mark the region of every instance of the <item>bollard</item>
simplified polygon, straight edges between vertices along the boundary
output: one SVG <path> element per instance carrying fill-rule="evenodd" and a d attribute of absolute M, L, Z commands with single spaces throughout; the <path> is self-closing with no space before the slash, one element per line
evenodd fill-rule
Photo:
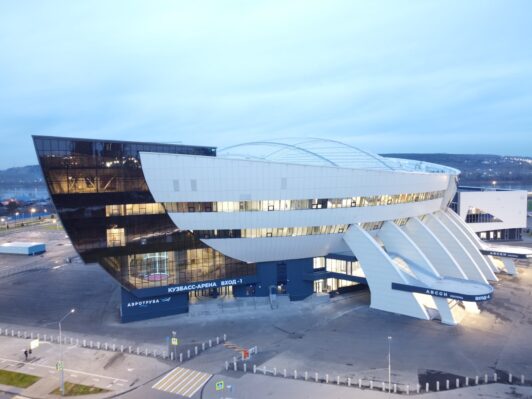
<path fill-rule="evenodd" d="M 383 380 L 382 385 L 382 391 L 385 392 L 386 390 L 386 384 Z"/>
<path fill-rule="evenodd" d="M 105 350 L 108 350 L 108 344 L 106 341 L 104 346 L 105 348 Z"/>
<path fill-rule="evenodd" d="M 82 346 L 85 347 L 86 347 L 86 342 L 85 338 L 82 342 Z"/>
<path fill-rule="evenodd" d="M 13 328 L 11 331 L 11 335 L 14 336 L 14 331 Z"/>
<path fill-rule="evenodd" d="M 132 351 L 132 346 L 128 346 L 128 351 L 131 355 Z"/>
<path fill-rule="evenodd" d="M 243 365 L 243 370 L 245 374 L 247 371 L 247 365 L 245 362 Z"/>
<path fill-rule="evenodd" d="M 329 383 L 329 376 L 327 373 L 325 376 L 325 383 Z"/>
<path fill-rule="evenodd" d="M 440 383 L 438 380 L 436 383 L 436 391 L 439 391 L 440 389 Z"/>
<path fill-rule="evenodd" d="M 225 343 L 226 339 L 226 334 L 223 334 L 223 340 Z"/>
<path fill-rule="evenodd" d="M 70 345 L 73 345 L 73 338 L 70 338 Z"/>
<path fill-rule="evenodd" d="M 266 375 L 266 366 L 263 366 L 263 374 Z"/>
<path fill-rule="evenodd" d="M 425 385 L 425 392 L 429 392 L 429 384 L 428 381 Z"/>
<path fill-rule="evenodd" d="M 219 342 L 219 338 L 217 335 L 216 339 L 216 343 L 218 346 Z"/>
<path fill-rule="evenodd" d="M 136 354 L 139 355 L 140 355 L 140 350 L 138 346 L 136 349 Z"/>
<path fill-rule="evenodd" d="M 209 339 L 209 347 L 212 347 L 212 341 L 213 340 Z"/>
<path fill-rule="evenodd" d="M 318 373 L 315 373 L 315 382 L 318 382 L 319 377 L 318 379 Z"/>
<path fill-rule="evenodd" d="M 167 356 L 166 351 L 163 351 L 162 354 L 162 358 L 165 359 L 166 359 Z"/>
<path fill-rule="evenodd" d="M 521 385 L 524 385 L 525 381 L 524 375 L 521 375 Z"/>
<path fill-rule="evenodd" d="M 112 346 L 112 350 L 113 352 L 116 351 L 116 346 L 114 343 Z"/>
<path fill-rule="evenodd" d="M 348 377 L 347 382 L 347 386 L 350 387 L 351 385 L 351 379 L 352 378 Z"/>
<path fill-rule="evenodd" d="M 287 373 L 286 368 L 285 370 L 284 368 L 283 375 L 285 379 L 287 375 Z"/>
<path fill-rule="evenodd" d="M 234 371 L 237 371 L 237 363 L 235 362 L 234 361 L 233 366 Z"/>
<path fill-rule="evenodd" d="M 120 352 L 124 353 L 123 352 L 124 350 L 124 346 L 122 344 L 120 347 Z"/>
<path fill-rule="evenodd" d="M 253 373 L 256 374 L 256 366 L 254 363 L 253 368 Z"/>
<path fill-rule="evenodd" d="M 93 346 L 93 341 L 90 341 L 90 347 L 92 350 Z"/>
<path fill-rule="evenodd" d="M 308 379 L 308 373 L 309 372 L 305 371 L 305 377 L 304 378 L 306 382 Z"/>
<path fill-rule="evenodd" d="M 76 346 L 79 346 L 79 340 L 80 339 L 76 338 Z"/>
<path fill-rule="evenodd" d="M 456 388 L 459 388 L 460 386 L 460 382 L 459 378 L 456 378 Z"/>
<path fill-rule="evenodd" d="M 97 349 L 100 349 L 101 345 L 99 341 L 97 343 Z"/>
<path fill-rule="evenodd" d="M 466 387 L 469 386 L 469 377 L 466 377 L 465 380 L 465 385 Z"/>
<path fill-rule="evenodd" d="M 188 349 L 187 352 L 187 359 L 190 359 L 190 349 Z"/>
<path fill-rule="evenodd" d="M 17 333 L 17 337 L 20 337 L 20 330 L 18 330 Z"/>
<path fill-rule="evenodd" d="M 450 381 L 448 380 L 446 380 L 446 390 L 449 390 L 450 388 Z"/>
<path fill-rule="evenodd" d="M 195 352 L 196 357 L 198 354 L 198 348 L 199 347 L 195 346 L 194 350 Z"/>
<path fill-rule="evenodd" d="M 484 383 L 487 384 L 488 382 L 488 376 L 486 373 L 484 376 Z"/>
<path fill-rule="evenodd" d="M 297 379 L 297 370 L 294 370 L 294 379 Z"/>
<path fill-rule="evenodd" d="M 205 349 L 205 344 L 203 341 L 202 346 L 202 351 L 206 350 Z"/>
<path fill-rule="evenodd" d="M 406 394 L 409 395 L 410 393 L 410 389 L 408 384 L 406 387 Z"/>
<path fill-rule="evenodd" d="M 183 355 L 184 354 L 180 353 L 179 360 L 182 364 L 183 361 Z"/>
<path fill-rule="evenodd" d="M 362 379 L 359 379 L 358 382 L 358 387 L 361 388 L 362 388 Z"/>
<path fill-rule="evenodd" d="M 228 370 L 229 366 L 229 362 L 227 361 L 225 362 L 225 366 L 226 372 Z"/>
<path fill-rule="evenodd" d="M 475 385 L 478 385 L 479 383 L 479 376 L 476 376 L 475 379 Z"/>
<path fill-rule="evenodd" d="M 372 391 L 373 387 L 373 380 L 370 380 L 370 388 Z"/>
<path fill-rule="evenodd" d="M 43 339 L 43 341 L 46 341 L 47 340 L 47 336 L 48 335 L 44 334 Z"/>
<path fill-rule="evenodd" d="M 37 334 L 37 339 L 41 340 L 40 339 L 40 333 Z M 6 332 L 7 334 L 7 329 Z"/>
<path fill-rule="evenodd" d="M 394 383 L 393 388 L 393 392 L 396 393 L 397 393 L 397 385 L 398 384 Z"/>
<path fill-rule="evenodd" d="M 511 385 L 512 382 L 512 373 L 509 373 L 508 380 Z"/>
<path fill-rule="evenodd" d="M 174 359 L 174 353 L 172 352 L 170 352 L 170 360 L 173 361 Z M 227 366 L 226 369 L 227 371 Z"/>
<path fill-rule="evenodd" d="M 273 371 L 273 375 L 276 376 L 277 370 L 274 366 Z"/>
<path fill-rule="evenodd" d="M 156 358 L 157 356 L 157 350 L 154 349 L 153 352 L 153 357 Z"/>
<path fill-rule="evenodd" d="M 337 376 L 337 385 L 340 385 L 340 378 L 341 377 Z"/>
<path fill-rule="evenodd" d="M 497 380 L 497 373 L 494 373 L 493 378 L 493 380 L 496 384 Z"/>
<path fill-rule="evenodd" d="M 145 348 L 145 356 L 148 356 L 148 350 L 149 349 Z"/>

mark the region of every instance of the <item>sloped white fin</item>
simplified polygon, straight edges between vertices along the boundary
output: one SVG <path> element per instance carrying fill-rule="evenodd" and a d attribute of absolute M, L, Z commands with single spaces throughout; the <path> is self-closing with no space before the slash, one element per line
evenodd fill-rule
<path fill-rule="evenodd" d="M 463 247 L 469 254 L 480 270 L 488 280 L 499 281 L 493 271 L 493 266 L 489 264 L 482 254 L 480 253 L 479 249 L 475 244 L 473 239 L 465 232 L 463 228 L 459 227 L 458 223 L 452 220 L 452 218 L 445 212 L 436 212 L 435 215 L 460 241 Z"/>
<path fill-rule="evenodd" d="M 419 249 L 423 251 L 425 255 L 441 276 L 467 279 L 467 276 L 459 265 L 457 261 L 438 238 L 434 235 L 430 229 L 426 226 L 417 218 L 410 218 L 408 222 L 402 228 L 405 233 L 416 243 Z"/>
<path fill-rule="evenodd" d="M 445 225 L 437 218 L 429 213 L 424 220 L 424 223 L 454 257 L 463 271 L 466 275 L 468 279 L 483 282 L 487 284 L 488 282 L 484 274 L 479 269 L 467 250 L 463 247 L 461 243 Z"/>
<path fill-rule="evenodd" d="M 364 272 L 368 283 L 371 294 L 371 307 L 373 308 L 426 320 L 430 319 L 428 312 L 423 305 L 418 302 L 413 293 L 394 290 L 391 289 L 392 282 L 401 283 L 407 283 L 406 278 L 393 262 L 389 256 L 384 252 L 373 238 L 359 226 L 353 223 L 344 235 L 344 240 L 351 250 L 357 257 Z"/>

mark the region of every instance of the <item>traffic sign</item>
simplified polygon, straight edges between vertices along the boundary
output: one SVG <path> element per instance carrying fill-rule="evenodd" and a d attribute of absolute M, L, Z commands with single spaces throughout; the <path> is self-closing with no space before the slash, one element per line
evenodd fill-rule
<path fill-rule="evenodd" d="M 171 340 L 171 345 L 173 346 L 177 346 L 179 345 L 179 341 L 178 338 L 174 337 L 172 337 Z"/>
<path fill-rule="evenodd" d="M 225 386 L 224 381 L 222 380 L 220 381 L 219 381 L 215 383 L 215 387 L 216 391 L 219 391 L 224 390 Z"/>
<path fill-rule="evenodd" d="M 56 369 L 59 370 L 63 370 L 64 368 L 64 363 L 62 361 L 58 361 L 56 364 Z"/>

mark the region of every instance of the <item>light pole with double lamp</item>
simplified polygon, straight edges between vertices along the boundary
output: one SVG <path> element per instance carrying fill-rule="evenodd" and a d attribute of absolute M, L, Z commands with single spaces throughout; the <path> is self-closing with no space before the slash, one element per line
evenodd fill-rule
<path fill-rule="evenodd" d="M 61 396 L 64 396 L 64 369 L 63 358 L 62 337 L 62 331 L 61 324 L 67 317 L 75 312 L 75 309 L 73 308 L 64 316 L 58 321 L 59 328 L 60 360 L 57 367 L 60 371 L 60 390 Z"/>

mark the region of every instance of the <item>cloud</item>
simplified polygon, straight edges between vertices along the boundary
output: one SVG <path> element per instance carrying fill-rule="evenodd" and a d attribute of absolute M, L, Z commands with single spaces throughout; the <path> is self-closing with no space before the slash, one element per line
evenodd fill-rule
<path fill-rule="evenodd" d="M 337 1 L 326 3 L 314 1 L 200 2 L 146 1 L 103 2 L 3 2 L 0 6 L 0 137 L 3 143 L 17 148 L 17 153 L 1 147 L 0 168 L 35 162 L 30 133 L 174 142 L 223 146 L 240 142 L 290 136 L 330 137 L 377 152 L 475 152 L 532 155 L 531 114 L 532 64 L 532 28 L 527 19 L 532 9 L 529 2 L 482 1 L 410 2 L 384 1 L 369 2 Z"/>

